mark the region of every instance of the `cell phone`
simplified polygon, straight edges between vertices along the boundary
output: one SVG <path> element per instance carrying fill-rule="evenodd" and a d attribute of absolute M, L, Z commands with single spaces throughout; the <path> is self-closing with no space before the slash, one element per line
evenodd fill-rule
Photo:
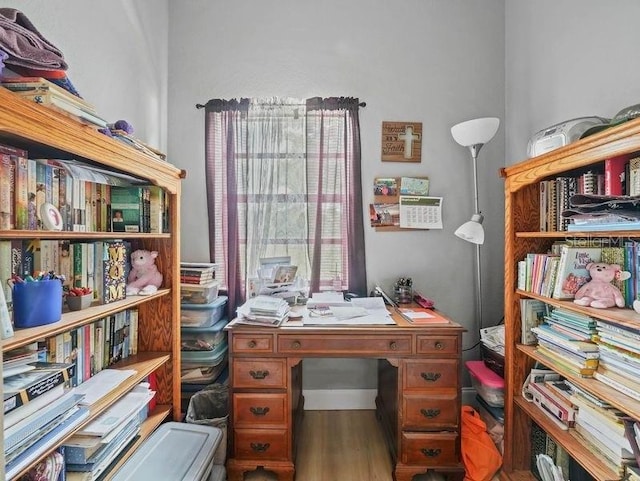
<path fill-rule="evenodd" d="M 423 308 L 431 309 L 435 308 L 434 301 L 419 293 L 415 292 L 414 293 L 413 298 L 415 302 Z"/>

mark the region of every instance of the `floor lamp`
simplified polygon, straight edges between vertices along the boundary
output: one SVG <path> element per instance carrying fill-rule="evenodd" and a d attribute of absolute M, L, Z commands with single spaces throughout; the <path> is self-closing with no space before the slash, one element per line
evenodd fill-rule
<path fill-rule="evenodd" d="M 454 125 L 451 129 L 451 134 L 457 143 L 469 149 L 473 163 L 475 211 L 470 220 L 463 224 L 455 231 L 455 235 L 464 240 L 476 244 L 476 313 L 479 329 L 483 327 L 482 290 L 480 247 L 484 242 L 483 216 L 479 208 L 477 166 L 477 157 L 483 145 L 490 141 L 496 134 L 500 122 L 498 118 L 489 117 L 470 120 Z"/>

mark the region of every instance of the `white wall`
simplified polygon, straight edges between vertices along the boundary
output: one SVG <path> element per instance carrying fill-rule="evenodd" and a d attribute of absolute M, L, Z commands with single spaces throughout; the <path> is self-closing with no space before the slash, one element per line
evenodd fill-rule
<path fill-rule="evenodd" d="M 367 0 L 308 2 L 298 0 L 223 2 L 195 0 L 169 4 L 169 150 L 171 161 L 188 172 L 183 186 L 182 253 L 184 260 L 209 260 L 204 170 L 204 112 L 194 106 L 209 99 L 260 96 L 355 96 L 368 104 L 361 112 L 364 202 L 366 207 L 372 200 L 372 181 L 376 176 L 426 175 L 431 178 L 431 194 L 443 197 L 444 229 L 418 232 L 377 232 L 366 228 L 367 273 L 370 286 L 377 282 L 389 289 L 398 277 L 413 277 L 415 287 L 435 299 L 438 307 L 470 329 L 464 345 L 471 345 L 478 338 L 474 324 L 474 247 L 452 235 L 455 229 L 469 218 L 473 210 L 471 158 L 468 151 L 453 142 L 449 128 L 460 121 L 483 116 L 504 117 L 504 0 L 469 1 L 405 0 L 398 2 Z M 504 126 L 493 140 L 480 153 L 480 204 L 486 215 L 487 242 L 483 248 L 485 308 L 485 325 L 493 325 L 502 318 L 503 184 L 497 173 L 504 160 Z M 423 123 L 422 162 L 418 164 L 380 162 L 381 121 L 418 121 Z M 305 364 L 305 387 L 323 387 L 330 377 L 343 388 L 343 381 L 335 377 L 345 364 L 341 360 Z M 370 388 L 372 365 L 365 363 L 359 375 L 348 372 L 352 383 Z M 329 368 L 323 377 L 320 366 Z"/>
<path fill-rule="evenodd" d="M 640 43 L 640 30 L 637 25 L 640 14 L 640 3 L 636 0 L 617 0 L 613 3 L 594 0 L 508 0 L 506 7 L 506 163 L 511 164 L 526 158 L 526 144 L 532 134 L 556 123 L 578 117 L 596 115 L 610 118 L 623 108 L 640 102 L 640 65 L 636 48 Z"/>
<path fill-rule="evenodd" d="M 67 74 L 82 96 L 96 107 L 98 113 L 110 123 L 123 118 L 132 124 L 135 130 L 134 135 L 150 145 L 167 151 L 167 126 L 168 0 L 114 0 L 107 2 L 89 2 L 81 0 L 24 0 L 12 6 L 25 14 L 43 36 L 62 51 L 69 68 Z"/>

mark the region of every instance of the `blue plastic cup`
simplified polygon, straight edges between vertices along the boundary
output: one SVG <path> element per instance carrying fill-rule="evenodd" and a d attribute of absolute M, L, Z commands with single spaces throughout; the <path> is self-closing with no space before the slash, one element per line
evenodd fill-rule
<path fill-rule="evenodd" d="M 58 279 L 52 279 L 33 282 L 14 283 L 12 294 L 13 298 L 14 324 L 15 328 L 28 328 L 52 323 L 60 320 L 62 313 L 62 303 L 63 297 L 62 282 Z"/>

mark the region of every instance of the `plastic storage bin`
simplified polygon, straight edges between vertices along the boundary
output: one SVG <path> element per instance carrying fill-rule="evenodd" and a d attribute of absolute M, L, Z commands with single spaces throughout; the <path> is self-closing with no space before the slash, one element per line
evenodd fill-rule
<path fill-rule="evenodd" d="M 147 439 L 141 445 L 113 476 L 113 481 L 155 481 L 160 480 L 183 481 L 219 481 L 215 478 L 211 478 L 213 471 L 220 480 L 221 469 L 213 470 L 213 456 L 222 439 L 222 429 L 210 426 L 173 422 L 164 423 Z"/>
<path fill-rule="evenodd" d="M 212 326 L 203 328 L 181 328 L 181 349 L 183 352 L 198 351 L 212 351 L 226 339 L 226 334 L 223 329 L 228 323 L 227 319 L 221 319 Z"/>
<path fill-rule="evenodd" d="M 218 296 L 213 302 L 206 304 L 181 304 L 181 327 L 210 327 L 222 318 L 228 298 L 225 296 Z"/>
<path fill-rule="evenodd" d="M 181 284 L 180 290 L 181 292 L 181 303 L 190 304 L 207 304 L 212 302 L 218 297 L 219 285 L 218 281 L 214 280 L 208 283 L 200 285 L 196 284 Z"/>
<path fill-rule="evenodd" d="M 189 384 L 210 384 L 214 382 L 226 367 L 228 359 L 227 357 L 228 345 L 224 342 L 211 351 L 190 351 L 181 353 L 181 373 L 182 385 Z"/>
<path fill-rule="evenodd" d="M 465 364 L 470 374 L 472 384 L 476 391 L 490 406 L 497 407 L 504 407 L 504 379 L 486 366 L 482 360 L 478 361 L 466 361 Z"/>
<path fill-rule="evenodd" d="M 494 442 L 502 454 L 503 451 L 504 427 L 504 409 L 496 407 L 490 406 L 481 396 L 477 395 L 476 400 L 480 416 L 485 423 L 487 432 Z"/>
<path fill-rule="evenodd" d="M 61 320 L 63 295 L 62 282 L 58 279 L 51 279 L 32 282 L 25 282 L 15 283 L 12 289 L 14 317 L 14 326 L 17 328 L 28 328 L 53 323 Z"/>

